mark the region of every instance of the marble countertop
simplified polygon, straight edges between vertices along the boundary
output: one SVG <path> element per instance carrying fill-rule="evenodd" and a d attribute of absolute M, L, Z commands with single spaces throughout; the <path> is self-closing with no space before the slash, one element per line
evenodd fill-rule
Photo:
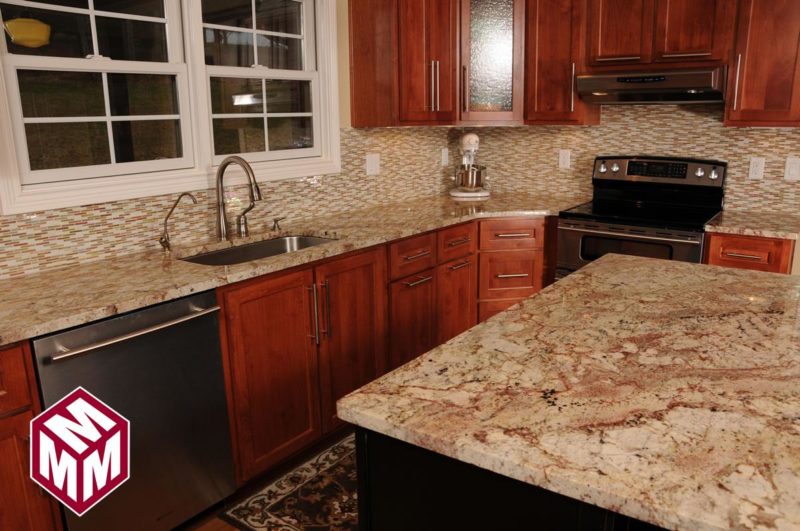
<path fill-rule="evenodd" d="M 352 423 L 525 482 L 667 528 L 693 530 L 731 529 L 800 530 L 800 278 L 773 274 L 609 254 L 527 300 L 342 399 L 338 404 L 338 416 Z"/>
<path fill-rule="evenodd" d="M 786 214 L 780 214 L 763 211 L 735 211 L 725 210 L 706 225 L 704 229 L 708 232 L 795 240 L 800 239 L 800 216 L 794 216 Z"/>
<path fill-rule="evenodd" d="M 72 327 L 195 293 L 431 230 L 482 217 L 529 215 L 534 216 L 554 215 L 583 201 L 586 197 L 513 194 L 497 194 L 487 201 L 458 202 L 442 196 L 376 207 L 299 222 L 285 221 L 281 232 L 272 232 L 233 242 L 211 243 L 175 249 L 172 255 L 155 251 L 117 257 L 0 282 L 0 346 Z M 281 236 L 302 234 L 338 238 L 331 243 L 283 255 L 232 266 L 210 266 L 193 264 L 175 259 L 222 247 Z"/>

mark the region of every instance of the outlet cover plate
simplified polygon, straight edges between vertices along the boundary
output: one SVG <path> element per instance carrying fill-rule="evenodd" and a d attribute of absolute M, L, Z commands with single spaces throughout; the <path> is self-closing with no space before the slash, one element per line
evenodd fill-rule
<path fill-rule="evenodd" d="M 375 153 L 366 155 L 366 174 L 369 176 L 374 176 L 380 174 L 380 155 Z"/>
<path fill-rule="evenodd" d="M 571 151 L 567 149 L 560 149 L 559 152 L 558 164 L 560 169 L 571 169 Z"/>
<path fill-rule="evenodd" d="M 786 164 L 785 168 L 784 179 L 789 182 L 796 182 L 800 181 L 800 157 L 792 156 L 786 158 Z"/>
<path fill-rule="evenodd" d="M 750 164 L 748 176 L 748 180 L 763 180 L 765 169 L 765 157 L 750 157 Z"/>
<path fill-rule="evenodd" d="M 449 149 L 447 148 L 442 148 L 441 153 L 441 167 L 445 167 L 449 165 Z"/>

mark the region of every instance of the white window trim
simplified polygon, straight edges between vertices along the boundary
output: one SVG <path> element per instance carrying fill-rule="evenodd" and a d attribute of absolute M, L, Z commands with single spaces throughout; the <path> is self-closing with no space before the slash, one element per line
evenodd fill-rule
<path fill-rule="evenodd" d="M 197 0 L 182 0 L 182 23 L 190 89 L 189 100 L 180 103 L 189 106 L 194 132 L 192 139 L 195 164 L 193 168 L 186 169 L 22 186 L 16 152 L 18 143 L 13 132 L 4 68 L 0 68 L 0 214 L 7 215 L 70 207 L 212 188 L 215 184 L 213 180 L 218 160 L 214 161 L 210 122 L 210 109 L 202 37 L 202 18 Z M 317 65 L 319 83 L 328 89 L 319 91 L 319 137 L 314 140 L 319 143 L 320 157 L 258 162 L 251 164 L 259 181 L 277 181 L 317 175 L 336 174 L 341 172 L 336 21 L 336 2 L 328 0 L 315 0 Z M 231 167 L 226 185 L 246 183 L 245 175 L 236 167 Z"/>

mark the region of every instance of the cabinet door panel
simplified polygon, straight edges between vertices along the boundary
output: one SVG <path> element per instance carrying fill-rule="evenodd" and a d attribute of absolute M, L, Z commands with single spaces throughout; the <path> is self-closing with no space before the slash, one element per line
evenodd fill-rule
<path fill-rule="evenodd" d="M 708 239 L 706 263 L 712 265 L 788 274 L 791 269 L 794 247 L 794 243 L 789 240 L 742 236 L 711 234 Z"/>
<path fill-rule="evenodd" d="M 542 288 L 543 266 L 543 251 L 502 251 L 500 252 L 485 252 L 480 254 L 480 273 L 479 296 L 481 300 L 516 298 L 524 298 L 534 294 Z"/>
<path fill-rule="evenodd" d="M 473 222 L 459 225 L 440 230 L 437 234 L 438 244 L 438 262 L 442 263 L 467 256 L 477 251 L 477 223 Z"/>
<path fill-rule="evenodd" d="M 391 368 L 396 368 L 435 347 L 437 338 L 436 305 L 436 271 L 431 269 L 392 283 L 390 287 L 390 358 Z"/>
<path fill-rule="evenodd" d="M 654 17 L 654 0 L 589 0 L 589 63 L 596 66 L 607 66 L 649 63 L 652 57 Z"/>
<path fill-rule="evenodd" d="M 438 343 L 443 343 L 474 326 L 477 321 L 477 263 L 474 254 L 437 267 L 437 295 Z"/>
<path fill-rule="evenodd" d="M 374 250 L 330 262 L 316 268 L 316 279 L 320 292 L 321 339 L 320 350 L 320 366 L 322 397 L 323 427 L 326 432 L 340 424 L 335 411 L 336 401 L 340 398 L 375 379 L 386 371 L 388 364 L 386 348 L 387 279 L 385 249 L 379 248 Z"/>
<path fill-rule="evenodd" d="M 432 103 L 435 110 L 434 119 L 440 122 L 450 122 L 456 119 L 457 104 L 456 99 L 457 73 L 457 51 L 458 47 L 457 32 L 458 0 L 427 0 L 428 18 L 428 56 L 434 63 L 433 73 L 434 77 Z"/>
<path fill-rule="evenodd" d="M 400 117 L 400 121 L 432 121 L 431 60 L 428 53 L 427 40 L 427 25 L 426 0 L 399 0 L 399 54 L 400 72 L 399 79 Z"/>
<path fill-rule="evenodd" d="M 656 61 L 718 61 L 726 59 L 732 46 L 733 34 L 733 24 L 735 16 L 735 3 L 730 0 L 657 0 L 654 57 Z"/>
<path fill-rule="evenodd" d="M 21 345 L 0 350 L 0 415 L 8 413 L 31 405 L 32 399 L 29 387 L 29 381 L 25 356 L 30 356 L 29 352 Z"/>
<path fill-rule="evenodd" d="M 310 288 L 313 284 L 313 273 L 311 269 L 221 288 L 223 333 L 226 337 L 226 350 L 231 362 L 231 381 L 234 406 L 235 429 L 241 475 L 244 480 L 251 478 L 317 439 L 321 435 L 318 380 L 317 351 L 313 336 L 311 295 Z"/>

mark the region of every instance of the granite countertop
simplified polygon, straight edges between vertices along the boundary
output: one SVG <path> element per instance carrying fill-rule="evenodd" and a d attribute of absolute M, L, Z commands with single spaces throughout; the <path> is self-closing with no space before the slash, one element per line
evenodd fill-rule
<path fill-rule="evenodd" d="M 800 529 L 800 279 L 795 277 L 609 254 L 531 298 L 340 400 L 337 414 L 346 421 L 492 471 L 661 526 L 678 529 Z"/>
<path fill-rule="evenodd" d="M 53 270 L 24 277 L 0 281 L 0 346 L 72 327 L 195 293 L 431 230 L 482 217 L 527 215 L 534 216 L 554 215 L 583 201 L 586 197 L 513 194 L 497 194 L 487 201 L 458 202 L 442 196 L 376 207 L 294 223 L 290 220 L 283 222 L 283 231 L 256 235 L 245 241 L 201 244 L 175 249 L 172 255 L 156 250 L 87 263 L 79 266 Z M 300 234 L 337 238 L 335 242 L 287 254 L 232 266 L 210 266 L 193 264 L 175 259 L 213 249 L 286 235 Z"/>
<path fill-rule="evenodd" d="M 709 222 L 704 228 L 708 232 L 795 240 L 800 239 L 800 216 L 795 216 L 763 211 L 735 211 L 725 210 Z"/>

